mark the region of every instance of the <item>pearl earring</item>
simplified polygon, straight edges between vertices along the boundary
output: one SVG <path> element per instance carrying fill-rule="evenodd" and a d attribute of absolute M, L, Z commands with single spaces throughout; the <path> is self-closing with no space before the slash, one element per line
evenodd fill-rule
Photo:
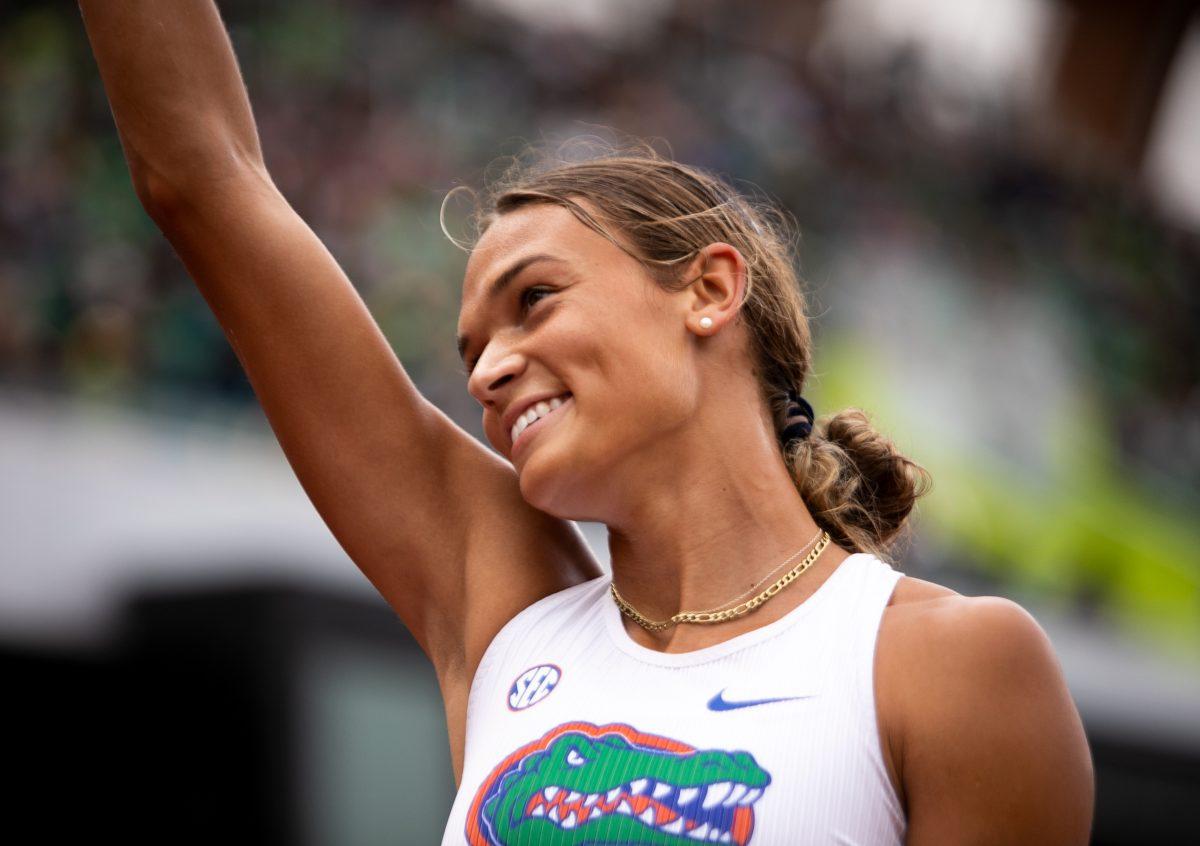
<path fill-rule="evenodd" d="M 701 318 L 699 322 L 701 327 L 705 329 L 711 328 L 713 324 L 712 318 L 706 316 Z"/>

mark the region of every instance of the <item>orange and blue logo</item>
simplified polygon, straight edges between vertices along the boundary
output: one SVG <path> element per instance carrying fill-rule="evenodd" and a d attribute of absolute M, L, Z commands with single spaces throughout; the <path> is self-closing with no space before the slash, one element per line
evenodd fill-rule
<path fill-rule="evenodd" d="M 478 789 L 468 811 L 465 833 L 470 846 L 530 846 L 548 843 L 564 846 L 674 844 L 709 842 L 749 846 L 755 826 L 755 806 L 772 780 L 749 752 L 696 748 L 672 738 L 640 731 L 624 723 L 601 725 L 576 720 L 558 725 L 534 741 L 519 748 L 498 763 Z"/>

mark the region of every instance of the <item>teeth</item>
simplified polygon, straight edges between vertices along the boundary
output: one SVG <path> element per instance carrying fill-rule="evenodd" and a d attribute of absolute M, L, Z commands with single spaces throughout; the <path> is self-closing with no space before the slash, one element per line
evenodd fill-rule
<path fill-rule="evenodd" d="M 546 812 L 543 806 L 539 804 L 534 809 L 531 816 L 545 816 Z"/>
<path fill-rule="evenodd" d="M 714 807 L 723 801 L 729 793 L 732 787 L 732 782 L 724 781 L 710 785 L 707 790 L 702 806 L 706 809 Z"/>
<path fill-rule="evenodd" d="M 548 807 L 539 805 L 531 812 L 534 816 L 547 817 L 566 829 L 578 827 L 581 818 L 573 810 L 562 819 L 559 814 L 566 812 L 566 804 L 582 801 L 580 808 L 589 808 L 588 819 L 597 819 L 615 812 L 638 819 L 645 824 L 672 835 L 685 835 L 692 840 L 727 844 L 732 843 L 731 832 L 705 822 L 690 831 L 685 828 L 686 816 L 678 815 L 671 823 L 655 826 L 657 808 L 647 807 L 640 816 L 636 814 L 630 801 L 622 797 L 616 807 L 606 813 L 598 803 L 603 799 L 610 805 L 626 794 L 633 796 L 648 794 L 659 800 L 677 790 L 674 785 L 649 778 L 639 778 L 625 785 L 603 792 L 585 794 L 577 791 L 567 791 L 557 786 L 545 787 L 542 792 Z M 737 782 L 723 781 L 704 787 L 678 788 L 677 805 L 684 806 L 701 797 L 703 808 L 748 806 L 757 800 L 763 791 Z M 552 802 L 562 794 L 560 803 Z"/>
<path fill-rule="evenodd" d="M 549 401 L 539 401 L 518 417 L 510 432 L 511 439 L 514 443 L 522 432 L 531 424 L 540 417 L 560 407 L 565 401 L 564 397 L 559 396 Z"/>
<path fill-rule="evenodd" d="M 727 807 L 736 804 L 738 800 L 748 789 L 746 785 L 738 783 L 734 785 L 732 790 L 727 798 L 722 802 L 722 806 Z"/>

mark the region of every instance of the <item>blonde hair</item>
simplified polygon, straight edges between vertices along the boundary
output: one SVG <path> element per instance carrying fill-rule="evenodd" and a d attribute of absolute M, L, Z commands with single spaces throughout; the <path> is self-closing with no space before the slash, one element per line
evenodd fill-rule
<path fill-rule="evenodd" d="M 557 204 L 643 264 L 657 285 L 675 292 L 689 284 L 676 269 L 712 242 L 735 245 L 746 261 L 746 290 L 740 313 L 748 332 L 760 394 L 780 434 L 787 422 L 788 390 L 802 391 L 811 369 L 812 343 L 805 300 L 795 268 L 793 221 L 777 204 L 763 197 L 749 198 L 714 173 L 661 156 L 649 143 L 636 139 L 618 144 L 590 138 L 572 140 L 552 151 L 529 145 L 520 154 L 505 158 L 498 177 L 486 177 L 483 197 L 476 196 L 471 220 L 476 241 L 499 216 L 528 204 Z M 933 484 L 927 470 L 898 452 L 892 441 L 875 430 L 863 409 L 850 408 L 816 420 L 808 437 L 780 444 L 781 453 L 801 496 L 818 525 L 829 532 L 834 542 L 854 552 L 869 552 L 889 561 L 918 498 Z M 442 201 L 442 231 L 460 248 L 471 249 L 446 231 L 444 207 L 460 186 Z M 577 200 L 585 200 L 603 219 L 598 219 Z M 632 246 L 632 251 L 614 237 L 614 229 Z"/>

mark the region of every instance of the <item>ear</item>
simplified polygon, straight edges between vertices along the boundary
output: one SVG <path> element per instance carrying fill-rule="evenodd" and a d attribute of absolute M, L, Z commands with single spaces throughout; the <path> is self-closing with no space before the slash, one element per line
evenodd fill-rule
<path fill-rule="evenodd" d="M 702 335 L 714 334 L 735 318 L 740 308 L 746 287 L 746 263 L 739 250 L 732 245 L 722 242 L 715 242 L 701 249 L 689 267 L 684 278 L 693 280 L 684 291 L 687 325 L 690 330 Z M 706 328 L 699 322 L 705 317 L 711 318 L 711 325 Z"/>

